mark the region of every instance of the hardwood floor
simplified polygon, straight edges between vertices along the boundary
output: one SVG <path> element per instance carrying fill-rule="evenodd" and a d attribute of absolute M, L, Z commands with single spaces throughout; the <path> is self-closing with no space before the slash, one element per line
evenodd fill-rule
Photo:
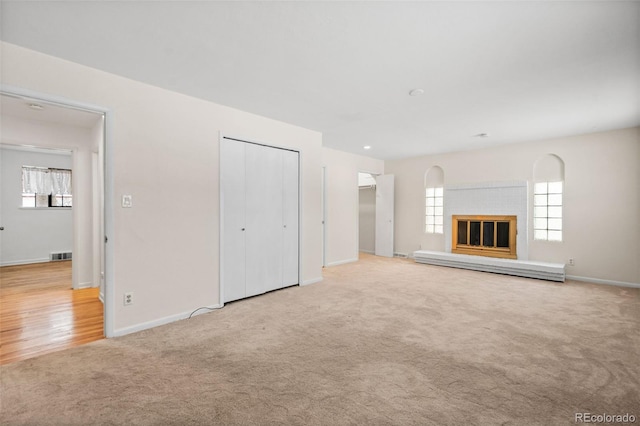
<path fill-rule="evenodd" d="M 0 365 L 80 345 L 103 338 L 103 304 L 99 301 L 99 288 L 71 290 L 71 261 L 61 261 L 26 265 L 8 266 L 0 268 Z"/>

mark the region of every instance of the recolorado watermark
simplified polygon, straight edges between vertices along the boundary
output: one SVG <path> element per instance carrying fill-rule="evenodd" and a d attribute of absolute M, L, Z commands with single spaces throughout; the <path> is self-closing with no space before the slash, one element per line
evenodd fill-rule
<path fill-rule="evenodd" d="M 589 413 L 583 412 L 585 413 L 575 413 L 574 418 L 575 423 L 631 423 L 631 424 L 636 422 L 636 415 L 628 413 L 622 414 L 605 414 L 607 413 L 599 414 Z"/>

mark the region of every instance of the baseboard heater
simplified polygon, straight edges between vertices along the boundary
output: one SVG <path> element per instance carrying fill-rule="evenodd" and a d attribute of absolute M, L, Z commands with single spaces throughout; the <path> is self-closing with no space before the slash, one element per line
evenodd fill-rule
<path fill-rule="evenodd" d="M 532 278 L 561 282 L 565 281 L 565 264 L 563 264 L 496 258 L 441 252 L 420 250 L 414 252 L 414 257 L 416 262 L 420 263 L 481 271 Z"/>
<path fill-rule="evenodd" d="M 71 260 L 72 258 L 72 252 L 53 252 L 51 253 L 50 254 L 50 260 L 52 261 Z"/>

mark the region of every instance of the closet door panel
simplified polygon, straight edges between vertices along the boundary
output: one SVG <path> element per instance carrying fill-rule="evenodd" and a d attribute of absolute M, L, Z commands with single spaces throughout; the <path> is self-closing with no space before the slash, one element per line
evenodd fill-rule
<path fill-rule="evenodd" d="M 375 246 L 375 255 L 389 257 L 393 257 L 394 249 L 394 175 L 380 175 L 376 177 L 376 209 Z"/>
<path fill-rule="evenodd" d="M 228 302 L 246 297 L 245 280 L 246 265 L 245 260 L 245 205 L 245 143 L 221 139 L 220 156 L 222 160 L 220 164 L 222 216 L 221 237 L 223 242 L 222 247 L 222 270 L 221 278 L 223 289 L 223 302 Z"/>
<path fill-rule="evenodd" d="M 283 151 L 283 257 L 283 287 L 299 284 L 299 215 L 299 153 L 291 151 Z"/>
<path fill-rule="evenodd" d="M 283 206 L 282 181 L 283 177 L 282 166 L 282 150 L 267 147 L 253 144 L 246 144 L 246 227 L 246 297 L 262 293 L 281 287 L 282 279 L 282 250 L 283 244 L 282 225 Z"/>

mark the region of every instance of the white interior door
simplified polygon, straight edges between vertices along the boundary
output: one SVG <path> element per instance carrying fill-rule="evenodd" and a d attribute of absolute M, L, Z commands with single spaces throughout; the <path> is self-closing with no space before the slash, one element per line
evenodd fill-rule
<path fill-rule="evenodd" d="M 246 254 L 247 261 L 246 278 L 246 297 L 252 296 L 282 287 L 283 265 L 282 257 L 283 253 L 283 150 L 247 143 L 245 148 L 246 162 Z"/>
<path fill-rule="evenodd" d="M 327 178 L 326 171 L 326 167 L 322 167 L 322 223 L 321 221 L 322 229 L 322 266 L 323 268 L 327 266 L 327 258 L 326 254 L 327 246 L 327 208 L 326 210 L 327 203 L 326 182 Z"/>
<path fill-rule="evenodd" d="M 5 250 L 3 246 L 3 239 L 4 223 L 2 219 L 4 216 L 2 210 L 5 204 L 6 203 L 0 203 L 0 264 L 1 266 L 4 262 L 4 258 L 3 260 L 2 255 L 5 251 L 3 250 Z M 2 193 L 3 191 L 1 185 L 0 186 L 0 199 L 2 199 Z"/>
<path fill-rule="evenodd" d="M 375 239 L 375 254 L 379 256 L 393 257 L 394 231 L 394 175 L 380 175 L 376 177 L 376 198 Z"/>
<path fill-rule="evenodd" d="M 7 179 L 0 179 L 0 200 L 3 200 L 3 202 L 0 202 L 0 265 L 4 265 L 4 260 L 3 255 L 5 252 L 3 233 L 4 235 L 5 224 L 3 220 L 5 216 L 3 210 L 7 203 L 4 202 L 3 194 L 5 190 L 4 185 Z M 0 163 L 2 159 L 2 151 L 0 148 Z M 0 172 L 4 171 L 0 166 Z"/>
<path fill-rule="evenodd" d="M 282 151 L 283 161 L 283 272 L 283 287 L 299 284 L 299 274 L 298 270 L 299 264 L 299 157 L 299 153 L 292 151 Z"/>
<path fill-rule="evenodd" d="M 228 302 L 246 297 L 245 278 L 246 265 L 245 242 L 245 147 L 245 143 L 221 139 L 220 158 L 221 180 L 220 184 L 222 211 L 222 221 L 221 232 L 223 261 L 221 271 L 221 284 L 223 288 L 222 302 Z"/>

